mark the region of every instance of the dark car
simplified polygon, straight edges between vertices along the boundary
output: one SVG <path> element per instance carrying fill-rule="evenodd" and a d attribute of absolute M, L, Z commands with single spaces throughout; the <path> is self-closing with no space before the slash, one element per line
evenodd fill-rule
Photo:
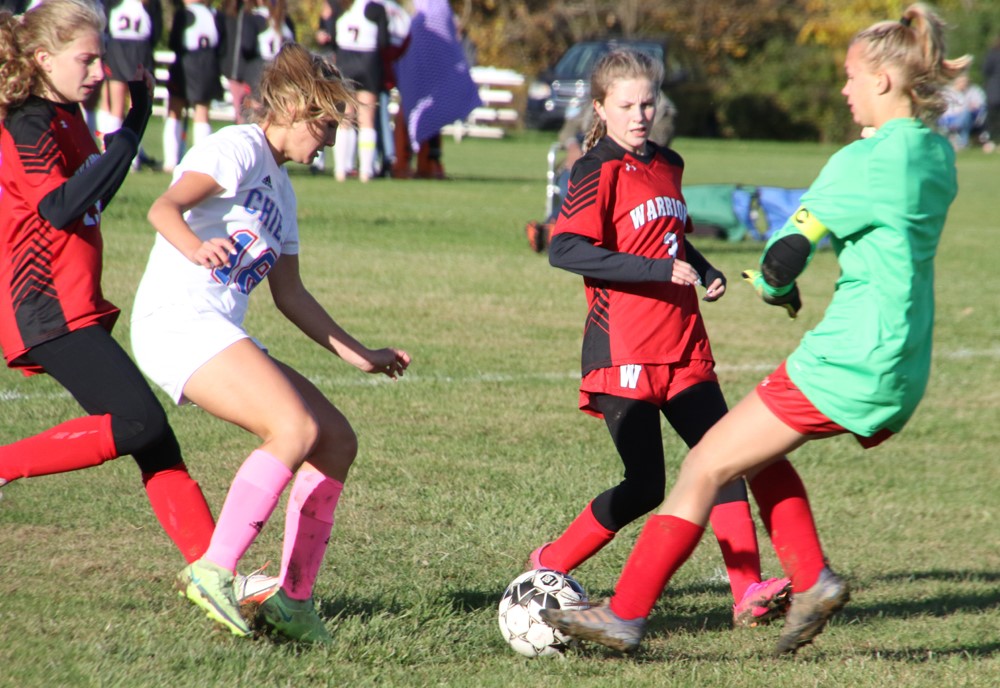
<path fill-rule="evenodd" d="M 616 48 L 626 48 L 646 52 L 665 65 L 664 89 L 679 110 L 679 133 L 687 135 L 710 135 L 714 120 L 709 92 L 692 68 L 670 49 L 670 40 L 666 38 L 605 38 L 580 42 L 571 46 L 552 68 L 542 73 L 528 88 L 524 120 L 529 129 L 557 129 L 563 124 L 568 112 L 572 115 L 587 104 L 590 98 L 590 75 L 595 65 L 604 54 Z"/>

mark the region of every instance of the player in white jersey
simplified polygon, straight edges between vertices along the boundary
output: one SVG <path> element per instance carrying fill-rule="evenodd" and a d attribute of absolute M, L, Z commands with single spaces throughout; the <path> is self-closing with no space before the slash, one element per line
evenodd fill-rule
<path fill-rule="evenodd" d="M 193 109 L 193 143 L 197 144 L 211 133 L 209 110 L 211 101 L 223 98 L 220 62 L 220 22 L 215 11 L 199 0 L 185 0 L 174 13 L 168 44 L 177 56 L 169 71 L 168 88 L 168 111 L 163 131 L 164 171 L 172 172 L 183 153 L 182 146 L 186 133 L 186 120 L 184 116 L 188 108 Z"/>
<path fill-rule="evenodd" d="M 129 92 L 127 83 L 136 70 L 137 65 L 143 65 L 151 74 L 154 70 L 153 47 L 159 40 L 162 30 L 162 8 L 160 0 L 104 0 L 104 8 L 108 19 L 105 63 L 111 73 L 104 85 L 104 100 L 96 116 L 96 128 L 101 135 L 110 134 L 121 128 L 125 115 Z M 137 171 L 143 160 L 151 161 L 146 157 L 140 142 L 139 152 L 131 165 Z"/>
<path fill-rule="evenodd" d="M 344 181 L 353 164 L 355 150 L 358 156 L 358 176 L 360 181 L 367 182 L 373 177 L 377 142 L 377 132 L 375 126 L 377 95 L 383 83 L 383 70 L 382 55 L 390 46 L 389 20 L 385 5 L 377 0 L 354 0 L 348 9 L 337 19 L 334 40 L 338 66 L 346 78 L 357 84 L 358 108 L 348 111 L 348 117 L 357 119 L 357 131 L 349 121 L 345 121 L 338 135 L 341 143 L 334 148 L 335 176 L 338 181 Z"/>
<path fill-rule="evenodd" d="M 175 170 L 171 186 L 154 202 L 147 217 L 159 233 L 133 307 L 132 344 L 138 365 L 179 403 L 187 401 L 258 436 L 263 442 L 244 462 L 232 482 L 207 553 L 180 573 L 177 584 L 188 598 L 236 636 L 251 634 L 236 603 L 233 585 L 234 568 L 270 516 L 286 486 L 294 479 L 288 501 L 281 569 L 272 592 L 260 602 L 256 621 L 272 632 L 300 642 L 328 643 L 331 639 L 312 602 L 312 590 L 332 528 L 334 510 L 358 447 L 351 424 L 314 384 L 292 368 L 268 355 L 242 326 L 250 291 L 266 278 L 278 310 L 314 341 L 363 371 L 398 378 L 410 364 L 410 355 L 398 348 L 368 349 L 343 330 L 302 284 L 299 271 L 295 196 L 283 164 L 288 161 L 309 164 L 321 147 L 333 144 L 345 104 L 354 102 L 354 95 L 333 64 L 293 43 L 286 43 L 264 72 L 252 124 L 228 126 L 192 148 Z"/>

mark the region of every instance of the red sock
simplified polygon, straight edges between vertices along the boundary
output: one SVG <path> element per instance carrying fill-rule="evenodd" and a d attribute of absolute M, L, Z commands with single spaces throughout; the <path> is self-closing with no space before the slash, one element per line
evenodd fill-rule
<path fill-rule="evenodd" d="M 762 521 L 769 534 L 776 553 L 786 574 L 791 578 L 793 590 L 803 591 L 813 586 L 825 564 L 824 557 L 804 486 L 799 476 L 786 458 L 762 470 L 749 484 L 759 508 Z"/>
<path fill-rule="evenodd" d="M 111 429 L 111 415 L 93 415 L 70 420 L 31 437 L 0 447 L 0 478 L 9 481 L 17 479 L 67 472 L 97 466 L 118 455 Z"/>
<path fill-rule="evenodd" d="M 143 473 L 142 478 L 152 508 L 161 525 L 189 564 L 201 557 L 208 548 L 215 526 L 214 520 L 199 485 L 189 474 L 185 465 L 182 461 L 169 469 L 152 473 Z"/>
<path fill-rule="evenodd" d="M 614 538 L 615 532 L 609 530 L 599 523 L 593 514 L 590 502 L 557 540 L 545 546 L 540 556 L 543 566 L 568 573 L 595 554 Z"/>
<path fill-rule="evenodd" d="M 704 528 L 694 523 L 672 516 L 654 515 L 648 519 L 621 574 L 610 602 L 611 610 L 623 619 L 628 620 L 647 617 L 672 576 L 694 551 L 704 532 Z"/>
<path fill-rule="evenodd" d="M 740 500 L 716 505 L 711 511 L 710 522 L 714 533 L 719 544 L 727 571 L 732 593 L 736 604 L 740 601 L 749 586 L 760 581 L 760 560 L 757 537 L 748 502 Z"/>

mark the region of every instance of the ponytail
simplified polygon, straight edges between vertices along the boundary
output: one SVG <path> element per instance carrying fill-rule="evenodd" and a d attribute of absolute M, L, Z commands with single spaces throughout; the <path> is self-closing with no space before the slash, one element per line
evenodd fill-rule
<path fill-rule="evenodd" d="M 930 124 L 934 123 L 947 107 L 944 89 L 966 70 L 972 59 L 967 55 L 953 59 L 946 58 L 944 34 L 946 24 L 933 10 L 921 3 L 915 3 L 906 8 L 900 20 L 880 22 L 857 34 L 851 43 L 861 42 L 865 44 L 864 56 L 873 67 L 890 66 L 898 70 L 903 81 L 903 87 L 910 97 L 914 116 Z"/>

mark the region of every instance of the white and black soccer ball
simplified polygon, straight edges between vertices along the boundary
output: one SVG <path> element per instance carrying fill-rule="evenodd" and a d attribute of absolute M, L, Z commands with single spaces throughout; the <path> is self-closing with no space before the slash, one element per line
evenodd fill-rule
<path fill-rule="evenodd" d="M 569 609 L 589 606 L 587 596 L 582 586 L 571 576 L 547 569 L 538 569 L 525 572 L 512 581 L 503 594 L 498 609 L 499 628 L 504 639 L 517 653 L 529 657 L 560 655 L 572 642 L 569 637 L 546 624 L 538 613 L 543 609 Z"/>

